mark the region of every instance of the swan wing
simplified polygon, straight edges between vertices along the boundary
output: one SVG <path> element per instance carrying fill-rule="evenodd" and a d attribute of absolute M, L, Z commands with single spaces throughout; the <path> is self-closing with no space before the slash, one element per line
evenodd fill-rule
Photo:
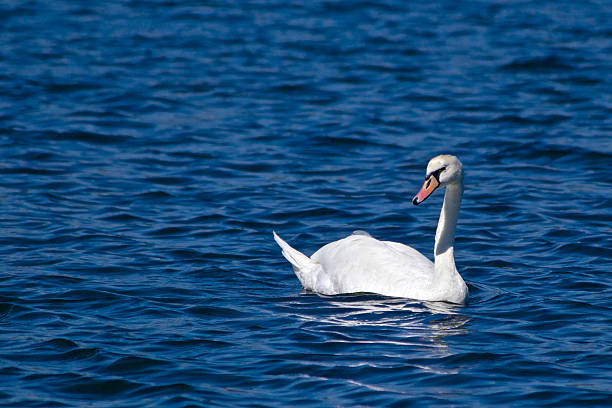
<path fill-rule="evenodd" d="M 318 292 L 335 294 L 342 293 L 372 292 L 390 296 L 407 297 L 417 298 L 420 293 L 431 284 L 433 275 L 433 263 L 417 251 L 412 248 L 402 244 L 388 241 L 380 241 L 369 236 L 359 234 L 350 236 L 326 245 L 313 254 L 311 260 L 321 265 L 322 269 L 321 273 L 327 277 L 319 280 L 326 283 L 330 286 L 321 288 L 317 287 L 311 289 Z"/>

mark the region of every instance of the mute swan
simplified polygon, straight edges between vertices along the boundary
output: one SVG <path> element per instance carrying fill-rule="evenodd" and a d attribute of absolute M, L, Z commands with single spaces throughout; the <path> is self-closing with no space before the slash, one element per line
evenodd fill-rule
<path fill-rule="evenodd" d="M 361 231 L 355 233 L 343 239 L 327 244 L 314 253 L 310 258 L 293 248 L 273 232 L 274 239 L 282 249 L 282 254 L 292 265 L 295 273 L 305 289 L 327 295 L 346 293 L 369 292 L 388 296 L 409 298 L 427 301 L 445 301 L 455 303 L 463 303 L 467 296 L 468 288 L 456 268 L 454 260 L 454 239 L 459 208 L 463 192 L 463 173 L 462 164 L 457 157 L 450 155 L 440 155 L 430 160 L 427 167 L 424 185 L 412 200 L 413 204 L 418 205 L 424 201 L 439 187 L 447 187 L 435 236 L 434 255 L 434 263 L 416 250 L 403 244 L 389 241 L 380 241 Z"/>

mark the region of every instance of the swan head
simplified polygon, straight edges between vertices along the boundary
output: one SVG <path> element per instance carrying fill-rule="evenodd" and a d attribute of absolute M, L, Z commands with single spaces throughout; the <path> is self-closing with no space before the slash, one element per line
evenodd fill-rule
<path fill-rule="evenodd" d="M 439 187 L 445 187 L 452 184 L 458 184 L 462 182 L 463 178 L 463 167 L 461 162 L 456 156 L 450 155 L 440 155 L 431 159 L 428 164 L 424 183 L 421 189 L 413 199 L 413 204 L 418 205 L 424 201 Z"/>

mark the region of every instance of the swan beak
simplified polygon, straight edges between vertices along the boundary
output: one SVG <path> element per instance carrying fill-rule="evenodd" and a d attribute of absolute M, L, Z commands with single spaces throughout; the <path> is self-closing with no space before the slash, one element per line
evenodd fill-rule
<path fill-rule="evenodd" d="M 434 175 L 430 175 L 425 181 L 423 186 L 419 192 L 415 196 L 412 201 L 413 205 L 418 205 L 424 201 L 439 187 L 440 183 Z"/>

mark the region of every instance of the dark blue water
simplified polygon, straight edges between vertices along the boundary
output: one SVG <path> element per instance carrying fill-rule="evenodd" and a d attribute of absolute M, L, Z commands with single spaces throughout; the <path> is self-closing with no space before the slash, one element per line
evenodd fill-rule
<path fill-rule="evenodd" d="M 159 2 L 118 0 L 106 2 L 1 1 L 0 11 L 0 405 L 19 407 L 356 406 L 605 406 L 612 397 L 612 8 L 610 1 L 462 2 L 341 1 Z M 308 255 L 324 244 L 362 228 L 377 238 L 407 243 L 430 256 L 442 194 L 436 193 L 424 206 L 414 207 L 409 202 L 421 185 L 428 159 L 443 152 L 458 155 L 466 168 L 466 188 L 457 232 L 456 262 L 471 291 L 468 305 L 457 306 L 365 295 L 323 297 L 304 291 L 272 239 L 272 229 Z"/>

